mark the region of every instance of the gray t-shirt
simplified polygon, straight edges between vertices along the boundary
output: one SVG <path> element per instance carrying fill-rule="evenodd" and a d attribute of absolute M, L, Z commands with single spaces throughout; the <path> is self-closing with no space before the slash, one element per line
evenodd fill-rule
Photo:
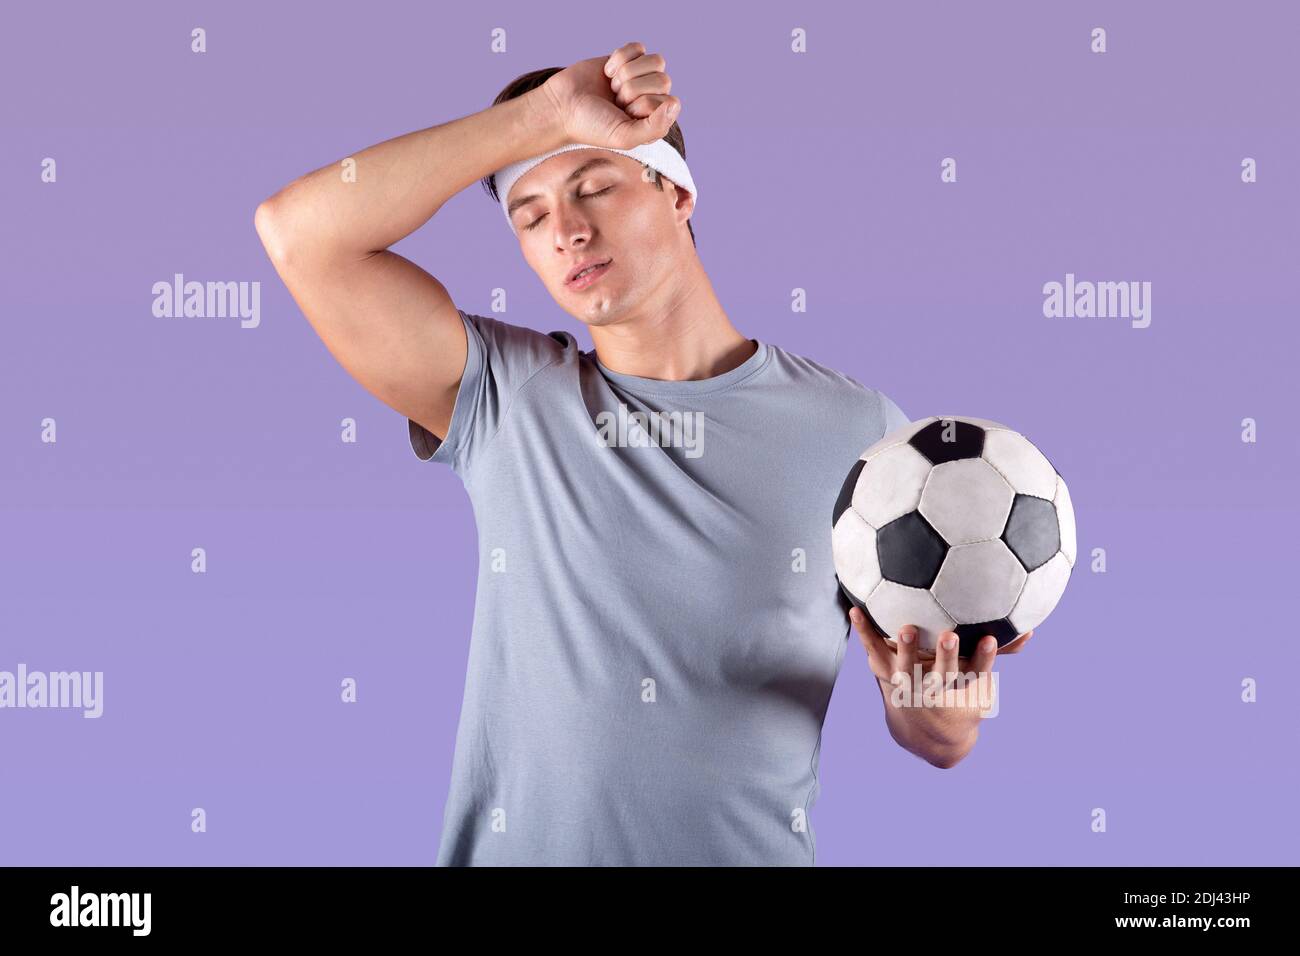
<path fill-rule="evenodd" d="M 461 311 L 470 348 L 445 441 L 408 419 L 411 444 L 420 459 L 450 464 L 467 489 L 478 528 L 479 568 L 467 675 L 437 865 L 811 865 L 816 844 L 808 813 L 819 792 L 817 770 L 822 724 L 851 630 L 832 565 L 831 516 L 841 484 L 863 449 L 908 420 L 888 397 L 818 363 L 759 341 L 754 355 L 729 372 L 704 380 L 662 381 L 611 372 L 567 332 L 541 332 Z"/>

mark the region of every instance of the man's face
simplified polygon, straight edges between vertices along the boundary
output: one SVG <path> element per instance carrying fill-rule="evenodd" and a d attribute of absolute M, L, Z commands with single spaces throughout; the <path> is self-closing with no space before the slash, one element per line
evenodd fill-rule
<path fill-rule="evenodd" d="M 685 275 L 685 258 L 694 251 L 684 223 L 693 208 L 693 198 L 663 177 L 661 190 L 654 185 L 654 174 L 635 159 L 605 150 L 578 148 L 547 159 L 516 181 L 510 193 L 511 217 L 526 261 L 543 282 L 557 303 L 574 317 L 590 325 L 610 324 L 657 299 L 672 300 L 673 282 Z M 590 261 L 609 263 L 584 281 L 570 281 L 571 272 Z"/>

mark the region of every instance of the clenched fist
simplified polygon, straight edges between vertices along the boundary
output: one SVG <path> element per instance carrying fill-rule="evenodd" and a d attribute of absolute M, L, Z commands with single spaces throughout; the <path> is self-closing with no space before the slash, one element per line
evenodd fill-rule
<path fill-rule="evenodd" d="M 680 99 L 669 95 L 671 80 L 665 71 L 666 62 L 661 54 L 646 54 L 643 43 L 633 42 L 620 47 L 611 55 L 582 60 L 550 77 L 541 88 L 555 112 L 555 118 L 569 141 L 617 149 L 629 149 L 662 138 L 672 126 L 680 109 Z"/>

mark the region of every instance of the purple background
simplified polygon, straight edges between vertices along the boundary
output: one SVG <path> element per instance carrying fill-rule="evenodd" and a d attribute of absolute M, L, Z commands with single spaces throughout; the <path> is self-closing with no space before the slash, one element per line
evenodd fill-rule
<path fill-rule="evenodd" d="M 590 17 L 537 4 L 158 4 L 42 4 L 12 7 L 0 32 L 3 331 L 0 365 L 0 669 L 104 671 L 105 716 L 91 721 L 70 710 L 0 710 L 0 862 L 15 864 L 429 864 L 435 855 L 462 692 L 476 577 L 476 538 L 467 496 L 452 471 L 414 458 L 403 418 L 365 392 L 329 355 L 277 277 L 252 227 L 255 205 L 295 177 L 394 136 L 480 110 L 517 73 L 606 53 L 633 38 L 666 55 L 702 205 L 694 222 L 701 257 L 736 327 L 886 390 L 911 417 L 959 413 L 1004 421 L 1034 439 L 1068 480 L 1078 517 L 1080 559 L 1064 599 L 1022 655 L 1000 658 L 1001 711 L 957 768 L 935 770 L 891 741 L 862 646 L 853 638 L 825 725 L 815 826 L 819 864 L 1284 864 L 1297 862 L 1294 586 L 1297 531 L 1296 261 L 1300 248 L 1300 73 L 1295 5 L 1280 3 L 902 3 L 863 10 L 823 3 L 605 5 Z M 493 287 L 509 290 L 508 322 L 588 334 L 550 299 L 477 185 L 395 248 L 441 278 L 461 308 L 486 314 Z M 151 285 L 178 272 L 198 281 L 261 281 L 263 322 L 153 318 Z M 1150 328 L 1119 319 L 1044 319 L 1042 284 L 1076 278 L 1153 283 Z M 942 157 L 958 158 L 959 183 L 938 182 Z M 1089 53 L 1091 27 L 1107 28 L 1109 53 Z M 343 677 L 358 678 L 359 704 L 339 703 Z M 340 419 L 358 420 L 358 444 L 339 442 Z M 192 27 L 207 28 L 208 53 L 189 53 Z M 508 30 L 509 53 L 489 53 L 492 28 Z M 39 441 L 43 417 L 58 419 L 58 444 Z M 194 546 L 208 549 L 208 574 L 189 571 Z M 807 29 L 809 53 L 789 52 L 793 27 Z M 190 833 L 191 808 L 207 810 L 208 833 Z M 1239 181 L 1244 156 L 1258 160 L 1259 182 Z M 58 160 L 58 184 L 39 181 L 44 157 Z M 1258 703 L 1239 701 L 1244 677 L 1259 681 Z M 807 289 L 809 312 L 789 311 L 794 287 Z M 1246 416 L 1258 420 L 1258 443 L 1239 440 Z M 1092 808 L 1106 808 L 1108 832 L 1090 831 Z M 1106 549 L 1107 573 L 1089 571 L 1092 549 Z"/>

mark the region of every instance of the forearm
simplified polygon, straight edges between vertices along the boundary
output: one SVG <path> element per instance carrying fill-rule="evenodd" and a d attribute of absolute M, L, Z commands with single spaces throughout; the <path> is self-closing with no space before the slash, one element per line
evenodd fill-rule
<path fill-rule="evenodd" d="M 524 95 L 470 115 L 382 142 L 355 154 L 355 181 L 349 181 L 340 162 L 329 165 L 296 179 L 265 202 L 258 218 L 274 223 L 275 243 L 302 252 L 361 257 L 387 248 L 425 224 L 450 197 L 504 165 L 555 148 L 565 142 L 562 127 L 541 87 Z"/>
<path fill-rule="evenodd" d="M 935 766 L 946 769 L 956 764 L 973 748 L 978 736 L 978 718 L 973 720 L 965 713 L 948 712 L 942 707 L 919 707 L 909 699 L 907 706 L 897 706 L 894 702 L 896 688 L 877 677 L 884 703 L 887 725 L 892 737 L 901 747 Z"/>

